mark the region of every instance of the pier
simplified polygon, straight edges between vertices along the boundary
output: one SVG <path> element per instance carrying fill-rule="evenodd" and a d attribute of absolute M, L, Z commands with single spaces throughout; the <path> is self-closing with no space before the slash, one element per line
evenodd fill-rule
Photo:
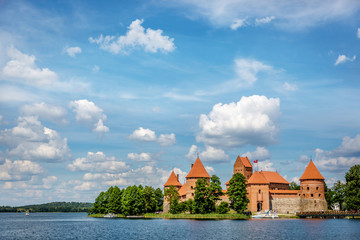
<path fill-rule="evenodd" d="M 349 217 L 347 218 L 353 217 L 351 218 L 359 217 L 360 219 L 360 212 L 342 211 L 321 211 L 317 212 L 299 212 L 295 214 L 301 218 L 335 218 L 333 219 L 340 218 L 344 218 Z"/>

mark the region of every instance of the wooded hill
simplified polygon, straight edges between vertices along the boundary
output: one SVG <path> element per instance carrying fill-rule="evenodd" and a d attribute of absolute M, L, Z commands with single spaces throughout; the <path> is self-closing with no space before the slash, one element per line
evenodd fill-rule
<path fill-rule="evenodd" d="M 16 207 L 4 206 L 0 206 L 0 212 L 23 212 L 27 211 L 34 212 L 88 212 L 88 210 L 92 208 L 93 204 L 94 203 L 80 202 L 53 202 L 49 203 L 41 204 L 28 205 Z"/>

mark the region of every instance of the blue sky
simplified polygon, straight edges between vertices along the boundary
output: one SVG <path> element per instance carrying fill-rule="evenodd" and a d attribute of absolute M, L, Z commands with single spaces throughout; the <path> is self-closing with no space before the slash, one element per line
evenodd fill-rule
<path fill-rule="evenodd" d="M 278 171 L 289 181 L 297 181 L 311 157 L 331 187 L 336 180 L 344 180 L 344 175 L 352 165 L 360 164 L 360 84 L 359 80 L 360 2 L 355 0 L 305 1 L 295 4 L 291 1 L 250 1 L 246 0 L 204 1 L 13 1 L 0 0 L 0 190 L 0 205 L 17 205 L 55 201 L 93 201 L 98 194 L 112 185 L 122 187 L 139 184 L 161 187 L 173 169 L 180 174 L 182 183 L 198 153 L 211 175 L 217 174 L 223 183 L 229 180 L 235 159 L 239 155 L 259 160 L 258 169 Z"/>

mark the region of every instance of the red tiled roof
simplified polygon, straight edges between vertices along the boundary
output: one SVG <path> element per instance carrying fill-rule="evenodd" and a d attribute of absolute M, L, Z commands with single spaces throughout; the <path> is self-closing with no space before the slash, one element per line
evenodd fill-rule
<path fill-rule="evenodd" d="M 242 157 L 238 156 L 235 162 L 234 166 L 238 165 L 240 162 L 246 167 L 252 167 L 252 166 L 248 158 L 249 157 Z"/>
<path fill-rule="evenodd" d="M 320 173 L 312 161 L 310 161 L 303 174 L 300 178 L 300 180 L 325 180 L 325 179 Z"/>
<path fill-rule="evenodd" d="M 281 194 L 298 194 L 299 190 L 269 190 L 270 193 Z"/>
<path fill-rule="evenodd" d="M 289 182 L 284 179 L 279 173 L 275 172 L 266 171 L 262 171 L 259 173 L 263 174 L 263 175 L 269 183 L 276 183 L 289 184 Z"/>
<path fill-rule="evenodd" d="M 207 172 L 205 168 L 199 158 L 197 158 L 190 171 L 186 177 L 187 178 L 210 178 L 210 176 Z"/>
<path fill-rule="evenodd" d="M 257 171 L 255 171 L 253 175 L 248 179 L 248 184 L 269 184 L 269 183 L 262 173 L 261 173 Z"/>
<path fill-rule="evenodd" d="M 181 188 L 180 188 L 178 192 L 180 197 L 181 196 L 182 196 L 186 194 L 186 183 L 184 183 Z"/>
<path fill-rule="evenodd" d="M 182 185 L 178 180 L 176 175 L 175 175 L 174 171 L 172 171 L 167 181 L 164 185 L 165 187 L 172 186 L 182 186 Z"/>

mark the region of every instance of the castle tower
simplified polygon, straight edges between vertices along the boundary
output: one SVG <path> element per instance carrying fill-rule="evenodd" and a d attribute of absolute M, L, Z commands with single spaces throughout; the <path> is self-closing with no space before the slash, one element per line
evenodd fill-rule
<path fill-rule="evenodd" d="M 325 198 L 325 190 L 324 181 L 325 179 L 320 173 L 312 161 L 310 161 L 303 174 L 300 178 L 300 188 L 299 195 L 302 199 L 302 211 L 318 211 L 327 210 L 327 204 Z"/>
<path fill-rule="evenodd" d="M 262 173 L 262 172 L 255 171 L 253 175 L 248 179 L 247 186 L 247 190 L 249 201 L 248 209 L 253 212 L 259 211 L 268 210 L 270 209 L 269 200 L 269 191 L 270 183 Z"/>
<path fill-rule="evenodd" d="M 198 179 L 205 178 L 209 183 L 210 181 L 210 176 L 203 165 L 200 159 L 198 158 L 197 158 L 194 164 L 191 165 L 191 169 L 189 173 L 187 174 L 186 179 L 186 199 L 193 199 L 194 197 L 196 182 Z"/>
<path fill-rule="evenodd" d="M 248 157 L 242 157 L 238 156 L 234 164 L 233 170 L 233 174 L 238 173 L 240 173 L 245 176 L 246 180 L 247 180 L 251 177 L 253 169 L 252 170 L 252 165 L 249 160 Z"/>
<path fill-rule="evenodd" d="M 182 186 L 182 185 L 179 181 L 179 175 L 177 175 L 172 171 L 167 181 L 164 185 L 164 191 L 171 186 L 173 186 L 179 191 Z M 165 197 L 164 199 L 163 206 L 163 210 L 164 212 L 168 212 L 169 210 L 169 203 Z"/>

